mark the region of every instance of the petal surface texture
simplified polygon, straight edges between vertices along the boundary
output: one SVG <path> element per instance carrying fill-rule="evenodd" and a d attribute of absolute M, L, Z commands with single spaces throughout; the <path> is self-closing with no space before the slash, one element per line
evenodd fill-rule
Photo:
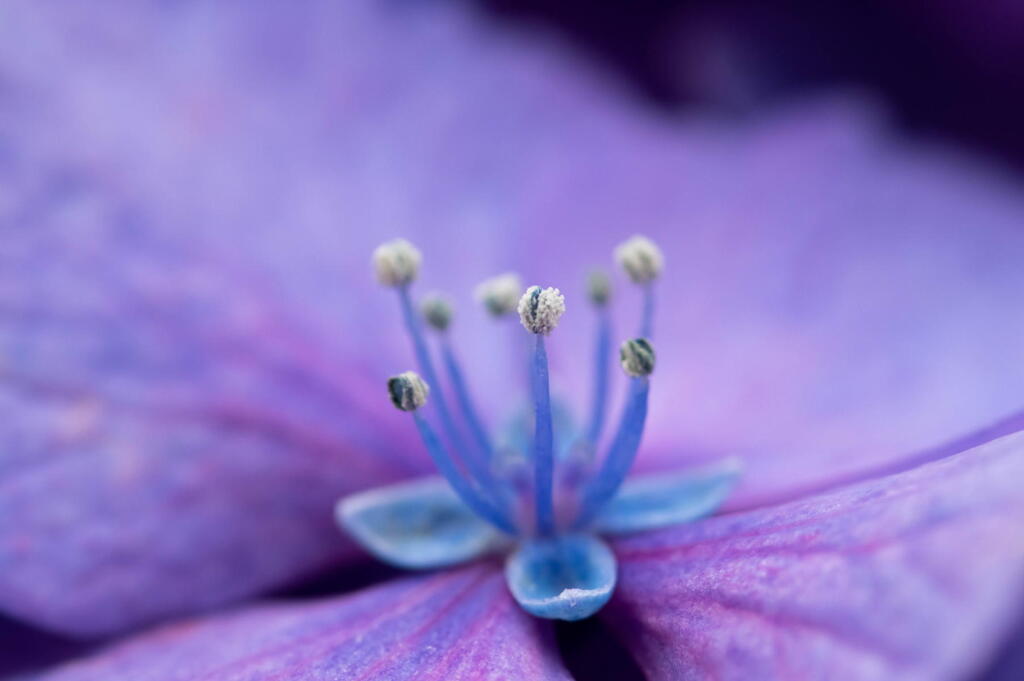
<path fill-rule="evenodd" d="M 524 610 L 535 616 L 549 619 L 578 620 L 592 615 L 607 603 L 615 587 L 617 570 L 614 556 L 605 543 L 593 535 L 579 534 L 550 539 L 525 540 L 508 558 L 506 564 L 506 577 L 509 589 Z"/>
<path fill-rule="evenodd" d="M 429 469 L 418 458 L 415 434 L 380 417 L 363 396 L 380 386 L 340 357 L 344 349 L 279 309 L 273 289 L 264 292 L 247 277 L 136 231 L 110 216 L 76 215 L 69 224 L 55 216 L 7 239 L 4 248 L 17 256 L 5 260 L 0 343 L 4 357 L 0 395 L 7 422 L 0 445 L 0 609 L 41 626 L 80 635 L 104 634 L 163 617 L 205 609 L 283 585 L 364 553 L 341 533 L 331 520 L 338 497 Z"/>
<path fill-rule="evenodd" d="M 521 611 L 509 595 L 498 570 L 490 564 L 434 576 L 401 580 L 354 595 L 311 603 L 266 606 L 168 626 L 120 643 L 84 661 L 72 663 L 43 677 L 47 681 L 108 681 L 113 678 L 140 681 L 204 680 L 215 681 L 308 681 L 328 679 L 351 681 L 512 681 L 522 679 L 545 681 L 570 681 L 560 664 L 547 625 Z"/>
<path fill-rule="evenodd" d="M 347 497 L 339 502 L 336 508 L 336 518 L 340 526 L 354 537 L 361 545 L 380 559 L 397 567 L 409 569 L 427 569 L 450 566 L 476 558 L 502 545 L 502 539 L 492 527 L 469 510 L 457 497 L 443 478 L 433 477 L 371 490 Z"/>
<path fill-rule="evenodd" d="M 651 680 L 831 679 L 842 681 L 965 679 L 989 658 L 1017 616 L 1024 569 L 1024 487 L 1024 433 L 1011 435 L 914 470 L 779 507 L 718 518 L 617 541 L 614 545 L 622 576 L 613 602 L 606 608 L 609 623 L 621 633 Z"/>
<path fill-rule="evenodd" d="M 621 534 L 661 528 L 694 520 L 714 513 L 729 496 L 741 474 L 742 467 L 738 460 L 731 460 L 700 469 L 658 474 L 637 475 L 627 479 L 618 493 L 596 519 L 596 531 L 607 534 Z"/>

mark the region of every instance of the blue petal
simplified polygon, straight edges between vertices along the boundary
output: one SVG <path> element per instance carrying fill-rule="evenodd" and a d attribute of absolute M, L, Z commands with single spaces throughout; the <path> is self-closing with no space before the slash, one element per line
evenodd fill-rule
<path fill-rule="evenodd" d="M 626 481 L 618 494 L 599 515 L 595 523 L 596 530 L 603 533 L 619 534 L 659 528 L 694 520 L 709 515 L 719 507 L 732 491 L 741 471 L 741 463 L 736 459 L 729 459 L 702 469 L 666 474 L 662 473 L 632 478 Z"/>
<path fill-rule="evenodd" d="M 587 534 L 574 534 L 551 539 L 541 539 L 524 542 L 507 560 L 505 572 L 509 589 L 522 608 L 534 616 L 552 619 L 579 620 L 594 614 L 609 600 L 616 582 L 617 572 L 615 557 L 605 543 L 595 536 Z"/>
<path fill-rule="evenodd" d="M 371 553 L 388 564 L 407 569 L 427 569 L 449 566 L 467 561 L 498 548 L 505 541 L 493 528 L 470 511 L 458 498 L 441 477 L 431 477 L 411 482 L 371 490 L 343 498 L 336 506 L 337 523 Z"/>

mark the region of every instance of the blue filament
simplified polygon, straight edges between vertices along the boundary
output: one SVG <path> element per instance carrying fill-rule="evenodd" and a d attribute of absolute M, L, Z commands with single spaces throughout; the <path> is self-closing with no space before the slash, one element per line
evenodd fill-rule
<path fill-rule="evenodd" d="M 494 481 L 487 468 L 479 458 L 467 454 L 467 449 L 451 415 L 425 341 L 419 319 L 414 310 L 408 286 L 401 286 L 399 292 L 404 320 L 412 340 L 418 364 L 428 385 L 433 389 L 430 402 L 434 404 L 443 429 L 454 449 L 479 484 L 490 491 L 494 491 Z"/>
<path fill-rule="evenodd" d="M 655 306 L 654 284 L 652 280 L 643 285 L 643 309 L 639 337 L 651 340 L 653 333 L 653 322 Z"/>
<path fill-rule="evenodd" d="M 481 495 L 458 470 L 437 434 L 422 415 L 418 411 L 412 413 L 423 442 L 434 463 L 442 475 L 465 504 L 482 518 L 501 530 L 513 535 L 518 534 L 515 526 L 506 516 L 504 512 Z"/>
<path fill-rule="evenodd" d="M 447 372 L 461 410 L 479 449 L 483 457 L 485 468 L 489 463 L 493 454 L 493 448 L 487 432 L 482 423 L 469 392 L 460 365 L 446 336 L 442 341 L 442 352 Z"/>
<path fill-rule="evenodd" d="M 612 365 L 611 356 L 611 324 L 607 309 L 602 306 L 598 308 L 598 321 L 597 338 L 594 357 L 594 390 L 589 425 L 587 431 L 587 443 L 594 447 L 598 441 L 603 430 L 607 406 L 607 398 L 610 370 Z"/>
<path fill-rule="evenodd" d="M 553 482 L 554 461 L 553 452 L 553 435 L 549 380 L 548 360 L 543 335 L 537 334 L 535 338 L 535 349 L 532 370 L 532 388 L 535 406 L 534 446 L 533 450 L 535 507 L 537 532 L 541 536 L 551 536 L 554 531 Z"/>
<path fill-rule="evenodd" d="M 461 439 L 453 421 L 445 399 L 425 341 L 419 319 L 414 310 L 408 286 L 403 286 L 398 288 L 403 315 L 407 330 L 411 338 L 418 365 L 429 387 L 433 388 L 435 393 L 430 401 L 434 404 L 446 436 L 451 440 L 456 451 L 460 452 L 464 451 Z"/>
<path fill-rule="evenodd" d="M 599 471 L 588 483 L 582 495 L 579 512 L 575 524 L 575 528 L 583 528 L 589 524 L 605 504 L 613 498 L 629 472 L 642 438 L 647 412 L 649 389 L 649 381 L 647 377 L 638 377 L 631 379 L 628 399 L 615 437 L 607 455 Z"/>

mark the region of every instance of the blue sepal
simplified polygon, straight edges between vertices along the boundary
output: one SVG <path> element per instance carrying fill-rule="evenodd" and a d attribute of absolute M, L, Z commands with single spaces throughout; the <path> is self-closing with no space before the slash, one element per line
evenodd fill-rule
<path fill-rule="evenodd" d="M 601 511 L 594 522 L 595 531 L 608 534 L 620 534 L 655 529 L 695 520 L 713 513 L 729 495 L 740 475 L 741 465 L 737 459 L 728 459 L 704 468 L 666 474 L 662 473 L 628 478 L 616 496 Z"/>
<path fill-rule="evenodd" d="M 608 602 L 615 587 L 617 570 L 615 557 L 605 543 L 595 536 L 587 534 L 573 534 L 550 539 L 537 539 L 525 541 L 507 559 L 505 573 L 509 589 L 522 608 L 534 616 L 551 619 L 578 620 L 592 615 Z"/>
<path fill-rule="evenodd" d="M 442 477 L 432 477 L 358 493 L 341 499 L 335 509 L 336 520 L 357 542 L 381 560 L 397 567 L 408 569 L 429 569 L 449 566 L 470 560 L 502 547 L 507 541 L 490 525 L 478 517 L 461 502 Z"/>

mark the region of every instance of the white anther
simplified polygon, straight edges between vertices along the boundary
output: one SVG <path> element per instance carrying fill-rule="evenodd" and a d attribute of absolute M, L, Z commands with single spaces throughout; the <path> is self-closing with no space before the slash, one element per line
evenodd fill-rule
<path fill-rule="evenodd" d="M 403 239 L 396 239 L 380 245 L 374 250 L 372 258 L 378 280 L 382 285 L 395 287 L 406 285 L 417 278 L 422 257 L 418 249 L 409 242 Z"/>
<path fill-rule="evenodd" d="M 531 286 L 521 297 L 518 304 L 518 312 L 523 326 L 532 333 L 547 335 L 556 327 L 559 320 L 566 310 L 564 297 L 557 288 L 542 288 L 538 286 Z"/>
<path fill-rule="evenodd" d="M 643 284 L 658 278 L 663 266 L 663 256 L 660 249 L 648 238 L 641 236 L 633 236 L 615 249 L 615 258 L 623 268 L 634 283 Z"/>
<path fill-rule="evenodd" d="M 522 286 L 519 276 L 513 273 L 506 273 L 483 281 L 477 286 L 474 293 L 477 300 L 483 303 L 489 312 L 496 317 L 508 314 L 515 310 L 522 290 Z"/>

